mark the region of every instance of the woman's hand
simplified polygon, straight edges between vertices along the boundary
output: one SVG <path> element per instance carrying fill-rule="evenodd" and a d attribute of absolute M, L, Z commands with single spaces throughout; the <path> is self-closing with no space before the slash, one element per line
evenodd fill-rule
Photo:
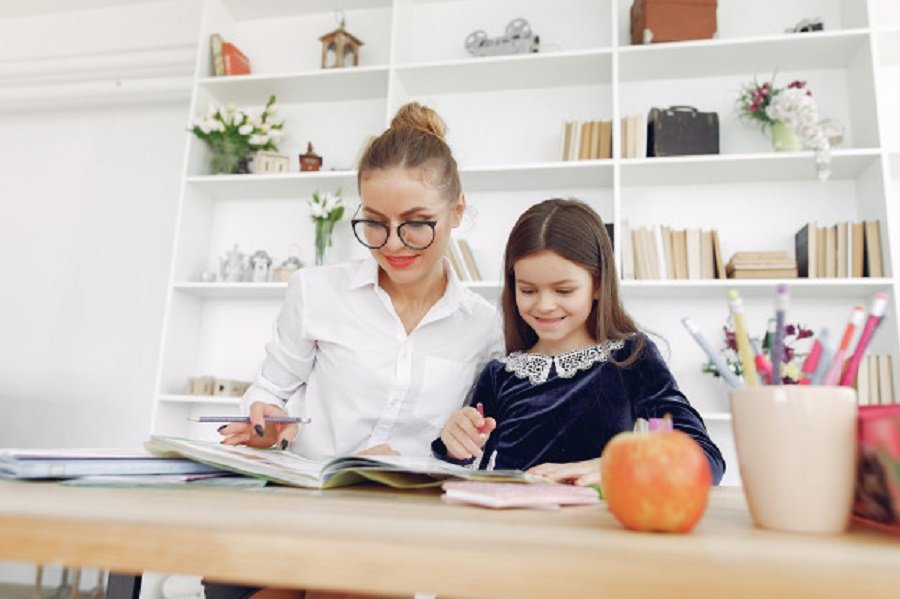
<path fill-rule="evenodd" d="M 489 435 L 496 427 L 496 422 L 492 417 L 485 418 L 474 407 L 465 407 L 452 413 L 443 428 L 441 434 L 441 439 L 447 449 L 449 457 L 459 460 L 465 460 L 474 457 L 480 457 L 482 453 L 481 449 L 487 441 Z"/>
<path fill-rule="evenodd" d="M 250 422 L 231 423 L 219 428 L 218 432 L 225 437 L 221 443 L 228 445 L 237 445 L 241 444 L 257 448 L 268 448 L 275 445 L 285 450 L 298 432 L 300 427 L 295 423 L 266 423 L 264 419 L 266 416 L 273 417 L 284 417 L 288 414 L 280 408 L 272 404 L 257 401 L 251 404 L 249 416 Z"/>
<path fill-rule="evenodd" d="M 544 477 L 555 482 L 565 483 L 583 486 L 600 483 L 600 457 L 590 460 L 568 463 L 544 463 L 530 468 L 527 473 Z"/>

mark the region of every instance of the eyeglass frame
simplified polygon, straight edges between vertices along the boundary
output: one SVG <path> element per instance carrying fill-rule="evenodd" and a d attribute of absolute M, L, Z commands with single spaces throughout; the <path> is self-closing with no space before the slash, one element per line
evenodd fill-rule
<path fill-rule="evenodd" d="M 436 232 L 435 228 L 440 218 L 450 211 L 456 203 L 450 203 L 452 204 L 433 220 L 410 220 L 402 222 L 392 228 L 391 226 L 380 221 L 369 219 L 351 219 L 351 229 L 356 239 L 360 244 L 369 249 L 376 250 L 385 246 L 390 240 L 392 229 L 395 231 L 398 238 L 405 247 L 415 251 L 423 251 L 432 246 L 436 238 Z M 432 239 L 427 245 L 420 247 L 416 247 L 408 244 L 401 234 L 400 229 L 407 224 L 422 225 L 430 226 L 432 233 Z M 374 246 L 362 240 L 356 231 L 356 227 L 357 223 L 363 223 L 369 225 L 376 225 L 386 230 L 386 236 L 384 241 L 381 245 Z M 363 206 L 361 204 L 356 211 L 357 214 Z"/>

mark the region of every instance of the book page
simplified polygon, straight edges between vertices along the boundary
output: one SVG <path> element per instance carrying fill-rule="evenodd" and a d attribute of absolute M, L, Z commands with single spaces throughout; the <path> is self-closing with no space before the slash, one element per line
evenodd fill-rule
<path fill-rule="evenodd" d="M 321 488 L 322 482 L 320 475 L 323 463 L 304 458 L 294 453 L 277 449 L 257 449 L 245 446 L 228 446 L 215 442 L 154 435 L 145 445 L 148 450 L 155 453 L 162 451 L 173 451 L 183 456 L 202 462 L 223 468 L 289 485 L 314 488 Z"/>

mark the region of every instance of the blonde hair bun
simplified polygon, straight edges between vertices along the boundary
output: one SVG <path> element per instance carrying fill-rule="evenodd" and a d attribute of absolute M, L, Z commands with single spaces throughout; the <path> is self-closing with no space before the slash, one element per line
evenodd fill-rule
<path fill-rule="evenodd" d="M 391 122 L 390 127 L 393 128 L 408 127 L 426 132 L 436 137 L 442 141 L 446 141 L 446 137 L 447 127 L 437 112 L 429 107 L 421 105 L 417 102 L 410 102 L 400 107 Z"/>

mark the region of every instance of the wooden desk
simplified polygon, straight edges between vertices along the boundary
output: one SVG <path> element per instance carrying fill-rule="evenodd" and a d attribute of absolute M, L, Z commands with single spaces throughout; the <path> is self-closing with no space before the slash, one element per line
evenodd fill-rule
<path fill-rule="evenodd" d="M 399 493 L 369 488 L 321 492 L 282 488 L 250 490 L 206 489 L 170 490 L 69 488 L 54 484 L 0 481 L 0 559 L 108 568 L 128 573 L 149 570 L 194 574 L 238 582 L 390 593 L 435 592 L 440 597 L 733 597 L 738 596 L 897 597 L 900 587 L 900 538 L 862 530 L 831 537 L 783 534 L 753 529 L 739 488 L 715 488 L 704 519 L 690 535 L 639 534 L 623 530 L 603 506 L 571 507 L 553 511 L 499 511 L 442 504 L 435 493 Z"/>

